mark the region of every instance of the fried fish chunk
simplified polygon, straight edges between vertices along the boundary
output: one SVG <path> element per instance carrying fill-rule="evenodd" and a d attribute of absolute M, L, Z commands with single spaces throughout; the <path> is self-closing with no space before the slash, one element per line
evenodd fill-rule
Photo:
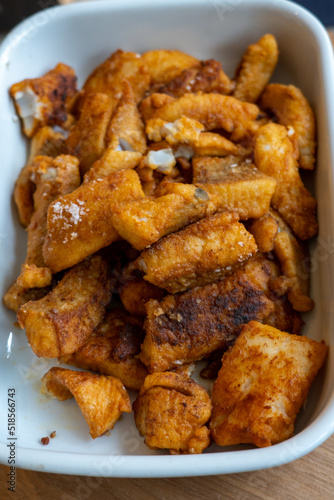
<path fill-rule="evenodd" d="M 314 306 L 314 302 L 309 296 L 310 273 L 308 268 L 309 256 L 306 246 L 297 239 L 279 215 L 271 209 L 270 214 L 278 224 L 279 230 L 274 242 L 274 251 L 281 265 L 283 275 L 290 279 L 290 283 L 287 295 L 288 299 L 292 306 L 297 311 L 304 312 L 312 310 Z"/>
<path fill-rule="evenodd" d="M 67 153 L 77 156 L 80 161 L 80 168 L 82 176 L 88 171 L 94 162 L 100 158 L 106 147 L 106 136 L 107 130 L 112 114 L 112 101 L 108 95 L 101 93 L 92 93 L 85 96 L 82 109 L 79 120 L 71 129 L 69 135 L 66 140 Z"/>
<path fill-rule="evenodd" d="M 225 275 L 233 265 L 243 262 L 256 252 L 257 248 L 253 237 L 238 220 L 237 214 L 227 212 L 208 217 L 189 225 L 185 228 L 161 239 L 150 248 L 144 250 L 134 263 L 144 274 L 144 279 L 155 285 L 165 289 L 170 293 L 175 293 L 198 286 L 213 282 Z"/>
<path fill-rule="evenodd" d="M 128 394 L 120 380 L 115 377 L 93 374 L 81 371 L 75 371 L 58 367 L 53 367 L 42 377 L 42 383 L 41 392 L 56 398 L 61 401 L 74 397 L 89 427 L 91 436 L 94 439 L 113 429 L 115 424 L 123 412 L 131 413 L 131 404 Z"/>
<path fill-rule="evenodd" d="M 302 169 L 313 170 L 315 165 L 316 133 L 315 118 L 312 110 L 307 100 L 299 89 L 293 85 L 269 84 L 265 90 L 261 98 L 260 104 L 261 108 L 271 111 L 277 117 L 278 123 L 292 128 L 297 134 L 297 140 L 300 154 L 299 165 Z"/>
<path fill-rule="evenodd" d="M 276 190 L 272 198 L 272 205 L 279 213 L 284 220 L 293 230 L 298 237 L 304 240 L 311 238 L 317 234 L 318 230 L 318 226 L 316 218 L 316 201 L 305 187 L 300 177 L 297 162 L 293 154 L 293 146 L 289 138 L 288 131 L 284 126 L 275 123 L 271 123 L 260 127 L 256 135 L 254 150 L 254 156 L 255 166 L 262 172 L 275 178 L 277 182 Z"/>
<path fill-rule="evenodd" d="M 236 211 L 239 215 L 240 219 L 245 220 L 251 218 L 257 218 L 263 216 L 269 209 L 271 200 L 276 188 L 276 180 L 264 174 L 255 168 L 253 164 L 242 161 L 241 163 L 231 163 L 230 159 L 215 157 L 211 158 L 205 157 L 195 157 L 192 162 L 193 168 L 193 182 L 196 186 L 201 188 L 211 196 L 216 195 L 219 199 L 220 203 L 219 208 L 230 211 Z"/>
<path fill-rule="evenodd" d="M 115 207 L 126 200 L 137 199 L 144 196 L 138 175 L 134 170 L 122 170 L 111 174 L 101 180 L 97 180 L 85 183 L 69 195 L 63 196 L 51 204 L 48 210 L 47 233 L 44 244 L 43 253 L 46 264 L 54 272 L 69 268 L 100 249 L 119 239 L 119 235 L 111 223 L 111 217 Z"/>
<path fill-rule="evenodd" d="M 123 92 L 115 110 L 110 123 L 108 127 L 106 140 L 108 145 L 116 149 L 120 147 L 126 151 L 135 151 L 144 154 L 146 150 L 146 138 L 143 123 L 140 116 L 134 96 L 134 93 L 130 84 L 127 80 L 123 80 Z"/>
<path fill-rule="evenodd" d="M 14 191 L 14 200 L 17 207 L 20 223 L 26 228 L 29 224 L 34 210 L 33 193 L 36 187 L 30 178 L 31 174 L 30 168 L 33 163 L 36 156 L 48 156 L 54 158 L 64 153 L 65 151 L 65 137 L 60 133 L 54 131 L 50 126 L 43 126 L 37 130 L 31 141 L 30 147 L 29 158 L 27 164 L 22 169 L 16 181 Z"/>
<path fill-rule="evenodd" d="M 185 375 L 169 372 L 152 374 L 147 376 L 137 398 L 133 404 L 136 427 L 145 438 L 145 444 L 152 449 L 169 449 L 171 454 L 188 453 L 200 453 L 210 445 L 209 431 L 205 424 L 210 419 L 212 405 L 208 393 L 204 388 Z"/>
<path fill-rule="evenodd" d="M 154 50 L 143 53 L 142 58 L 151 76 L 153 86 L 154 84 L 164 84 L 174 79 L 181 74 L 185 70 L 197 66 L 200 62 L 199 60 L 183 52 L 176 50 Z"/>
<path fill-rule="evenodd" d="M 145 305 L 150 299 L 161 300 L 164 294 L 164 291 L 139 277 L 131 277 L 131 279 L 123 284 L 119 292 L 122 303 L 126 310 L 131 314 L 137 316 L 142 316 L 146 317 L 146 310 Z"/>
<path fill-rule="evenodd" d="M 49 204 L 63 194 L 70 193 L 79 186 L 80 182 L 79 164 L 78 159 L 72 156 L 65 155 L 61 155 L 54 159 L 46 156 L 38 156 L 30 167 L 31 177 L 36 187 L 33 197 L 34 201 L 34 211 L 27 229 L 28 233 L 28 242 L 26 259 L 21 269 L 21 273 L 17 280 L 18 285 L 24 288 L 44 287 L 50 285 L 52 277 L 51 271 L 46 264 L 43 255 L 43 246 L 47 230 L 47 213 Z"/>
<path fill-rule="evenodd" d="M 268 83 L 276 66 L 278 59 L 278 50 L 277 43 L 273 35 L 267 34 L 258 40 L 258 42 L 249 46 L 244 54 L 236 72 L 234 97 L 241 101 L 256 102 Z"/>
<path fill-rule="evenodd" d="M 275 240 L 279 229 L 279 225 L 276 219 L 268 212 L 259 218 L 254 220 L 251 224 L 248 229 L 254 237 L 258 248 L 260 252 L 266 253 L 271 252 L 274 248 L 275 244 Z"/>
<path fill-rule="evenodd" d="M 17 284 L 16 280 L 9 288 L 4 296 L 3 301 L 5 305 L 8 309 L 12 310 L 16 313 L 21 305 L 23 305 L 30 301 L 39 300 L 51 291 L 51 287 L 39 288 L 25 288 Z"/>
<path fill-rule="evenodd" d="M 216 92 L 222 94 L 230 94 L 234 88 L 234 84 L 224 72 L 221 63 L 211 58 L 210 60 L 202 61 L 195 66 L 185 69 L 175 78 L 159 88 L 157 91 L 177 98 L 182 96 L 186 93 L 206 92 L 204 93 Z"/>
<path fill-rule="evenodd" d="M 41 77 L 34 79 L 27 79 L 15 84 L 10 87 L 10 94 L 14 100 L 16 110 L 22 121 L 22 129 L 26 136 L 30 138 L 34 135 L 39 127 L 45 125 L 59 125 L 64 127 L 69 118 L 68 108 L 71 100 L 77 92 L 76 83 L 77 79 L 74 70 L 65 64 L 59 63 L 56 67 Z"/>
<path fill-rule="evenodd" d="M 93 163 L 92 167 L 90 169 L 84 176 L 83 182 L 88 182 L 95 180 L 101 179 L 112 173 L 127 169 L 133 169 L 138 166 L 142 159 L 141 153 L 133 151 L 120 151 L 116 150 L 112 147 L 108 147 L 100 159 Z"/>
<path fill-rule="evenodd" d="M 202 94 L 197 94 L 189 93 L 177 99 L 169 100 L 166 103 L 162 98 L 160 107 L 156 107 L 160 104 L 158 100 L 154 102 L 156 106 L 149 115 L 148 118 L 159 118 L 167 122 L 174 122 L 183 116 L 196 120 L 202 124 L 206 130 L 219 129 L 221 128 L 230 133 L 232 141 L 239 141 L 253 135 L 257 128 L 255 121 L 258 116 L 260 111 L 258 107 L 254 104 L 239 101 L 233 97 L 214 93 Z M 154 93 L 150 98 L 152 103 Z M 144 101 L 142 106 L 145 108 Z M 165 94 L 158 94 L 162 96 Z"/>
<path fill-rule="evenodd" d="M 139 390 L 148 372 L 144 364 L 139 360 L 138 355 L 140 351 L 140 345 L 143 338 L 142 319 L 128 314 L 123 309 L 114 309 L 107 312 L 105 316 L 101 322 L 88 338 L 84 345 L 72 354 L 63 356 L 59 358 L 61 362 L 85 369 L 94 371 L 104 375 L 111 375 L 117 377 L 127 388 Z"/>
<path fill-rule="evenodd" d="M 244 327 L 232 348 L 224 354 L 221 369 L 213 387 L 212 396 L 213 409 L 210 424 L 211 435 L 217 444 L 223 446 L 244 443 L 252 443 L 259 447 L 269 446 L 288 438 L 293 434 L 295 418 L 305 401 L 311 384 L 326 359 L 328 348 L 324 342 L 319 343 L 306 337 L 289 334 L 253 321 Z"/>
<path fill-rule="evenodd" d="M 161 237 L 179 229 L 187 224 L 216 211 L 216 202 L 210 200 L 209 196 L 201 189 L 191 185 L 170 182 L 171 187 L 169 191 L 161 192 L 156 192 L 156 198 L 152 198 L 148 197 L 123 203 L 114 208 L 111 221 L 114 227 L 121 236 L 128 241 L 138 250 L 142 250 L 157 241 Z"/>
<path fill-rule="evenodd" d="M 95 69 L 85 82 L 83 89 L 86 95 L 93 93 L 102 93 L 108 95 L 111 100 L 112 106 L 112 110 L 115 110 L 117 104 L 122 95 L 124 79 L 128 81 L 133 91 L 135 102 L 139 103 L 150 86 L 151 81 L 151 77 L 144 58 L 133 52 L 124 52 L 121 50 L 117 50 L 105 61 Z"/>
<path fill-rule="evenodd" d="M 273 311 L 274 307 L 272 302 L 260 288 L 247 279 L 247 272 L 240 271 L 213 284 L 195 288 L 179 295 L 169 295 L 161 301 L 151 300 L 146 304 L 147 316 L 144 325 L 146 335 L 141 349 L 140 358 L 150 372 L 164 371 L 205 358 L 218 349 L 226 349 L 233 342 L 240 332 L 242 325 L 254 319 L 261 321 Z"/>
<path fill-rule="evenodd" d="M 111 298 L 111 285 L 107 262 L 100 256 L 96 255 L 87 259 L 69 270 L 51 292 L 44 297 L 36 301 L 30 301 L 19 308 L 17 316 L 21 328 L 26 330 L 27 339 L 33 351 L 38 357 L 53 358 L 66 354 L 70 354 L 79 349 L 102 319 L 105 309 Z"/>

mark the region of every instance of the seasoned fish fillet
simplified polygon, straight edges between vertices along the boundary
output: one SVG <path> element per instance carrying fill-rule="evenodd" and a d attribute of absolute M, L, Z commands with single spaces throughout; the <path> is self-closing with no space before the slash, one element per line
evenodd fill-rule
<path fill-rule="evenodd" d="M 134 264 L 144 273 L 144 279 L 155 285 L 165 289 L 170 293 L 174 293 L 198 286 L 213 282 L 225 275 L 235 264 L 243 262 L 254 254 L 257 249 L 253 237 L 238 220 L 237 213 L 224 212 L 224 213 L 205 218 L 161 239 L 150 248 L 144 250 Z"/>
<path fill-rule="evenodd" d="M 143 53 L 142 59 L 148 70 L 152 80 L 152 84 L 164 84 L 174 79 L 178 76 L 185 70 L 197 65 L 201 62 L 199 60 L 183 52 L 176 50 L 154 50 Z"/>
<path fill-rule="evenodd" d="M 244 327 L 232 348 L 224 354 L 221 369 L 212 391 L 213 410 L 210 425 L 211 434 L 215 442 L 222 446 L 244 443 L 252 443 L 261 448 L 284 440 L 292 436 L 296 417 L 306 399 L 311 384 L 326 358 L 328 349 L 324 342 L 319 343 L 306 337 L 289 334 L 253 321 Z"/>
<path fill-rule="evenodd" d="M 51 292 L 41 299 L 28 302 L 19 308 L 17 316 L 21 328 L 25 328 L 28 341 L 35 354 L 39 357 L 54 358 L 64 354 L 71 354 L 80 348 L 103 318 L 105 309 L 111 298 L 111 286 L 108 267 L 107 263 L 99 256 L 92 256 L 69 270 Z"/>
<path fill-rule="evenodd" d="M 261 289 L 248 280 L 247 273 L 240 271 L 216 283 L 197 288 L 176 296 L 170 295 L 161 301 L 151 300 L 146 304 L 147 316 L 144 326 L 146 334 L 142 347 L 140 358 L 150 372 L 165 371 L 183 364 L 190 363 L 204 358 L 217 349 L 226 349 L 231 342 L 237 337 L 243 324 L 256 319 L 262 322 L 274 309 L 273 304 Z"/>
<path fill-rule="evenodd" d="M 205 425 L 211 415 L 211 402 L 207 391 L 193 380 L 184 375 L 170 372 L 152 374 L 147 376 L 136 400 L 133 405 L 136 426 L 145 439 L 145 444 L 152 449 L 169 449 L 171 454 L 188 453 L 200 453 L 210 445 L 209 431 Z"/>
<path fill-rule="evenodd" d="M 85 344 L 72 354 L 60 357 L 61 362 L 85 369 L 90 370 L 106 375 L 111 375 L 119 378 L 126 388 L 139 390 L 148 372 L 146 368 L 138 357 L 141 342 L 143 338 L 142 319 L 131 316 L 121 309 L 113 309 L 107 313 L 101 322 L 88 338 Z"/>
<path fill-rule="evenodd" d="M 131 413 L 131 405 L 129 397 L 121 381 L 114 377 L 98 375 L 80 371 L 75 371 L 58 367 L 53 367 L 42 377 L 42 383 L 41 392 L 54 397 L 61 401 L 74 397 L 89 427 L 91 436 L 94 439 L 102 435 L 113 428 L 115 424 L 123 412 Z"/>
<path fill-rule="evenodd" d="M 83 182 L 89 182 L 93 180 L 101 179 L 109 175 L 109 174 L 128 169 L 133 169 L 138 166 L 143 157 L 140 153 L 133 151 L 117 151 L 112 148 L 114 147 L 108 147 L 100 159 L 93 163 L 92 167 L 89 170 L 84 176 Z"/>

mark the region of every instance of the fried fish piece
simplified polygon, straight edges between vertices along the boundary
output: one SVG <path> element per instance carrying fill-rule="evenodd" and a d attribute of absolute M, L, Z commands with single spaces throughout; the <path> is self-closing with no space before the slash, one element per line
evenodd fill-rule
<path fill-rule="evenodd" d="M 125 282 L 121 287 L 119 292 L 122 303 L 126 310 L 131 314 L 135 316 L 142 316 L 146 317 L 146 310 L 145 305 L 150 299 L 161 300 L 164 294 L 164 291 L 139 277 L 131 277 L 131 279 Z"/>
<path fill-rule="evenodd" d="M 261 97 L 260 105 L 262 109 L 270 110 L 276 117 L 279 123 L 288 127 L 290 126 L 297 134 L 297 140 L 300 154 L 299 165 L 302 169 L 313 170 L 315 165 L 316 133 L 315 119 L 314 114 L 306 98 L 298 88 L 292 85 L 269 84 Z"/>
<path fill-rule="evenodd" d="M 124 52 L 121 50 L 117 50 L 105 61 L 96 68 L 88 78 L 84 84 L 83 89 L 86 95 L 93 93 L 102 93 L 108 95 L 111 100 L 112 110 L 115 110 L 117 104 L 122 95 L 123 89 L 123 83 L 126 79 L 133 91 L 135 102 L 139 103 L 150 86 L 151 81 L 151 77 L 144 58 L 133 52 Z"/>
<path fill-rule="evenodd" d="M 59 125 L 64 127 L 69 119 L 69 105 L 72 99 L 77 92 L 76 83 L 77 79 L 74 70 L 65 64 L 59 63 L 56 67 L 39 78 L 24 80 L 11 86 L 10 90 L 10 94 L 14 100 L 16 110 L 22 121 L 22 129 L 26 136 L 30 138 L 34 135 L 39 127 L 45 125 Z"/>
<path fill-rule="evenodd" d="M 134 96 L 134 93 L 130 84 L 127 80 L 123 80 L 123 92 L 115 110 L 110 123 L 108 127 L 106 140 L 107 145 L 116 149 L 120 147 L 124 150 L 135 151 L 144 154 L 146 150 L 146 138 L 143 123 L 140 116 Z"/>
<path fill-rule="evenodd" d="M 226 274 L 235 264 L 243 262 L 256 252 L 257 248 L 253 237 L 238 220 L 238 215 L 234 213 L 224 212 L 200 220 L 175 233 L 169 235 L 163 238 L 149 248 L 144 250 L 135 262 L 135 266 L 144 273 L 144 279 L 155 285 L 165 289 L 170 293 L 175 293 L 198 286 L 214 282 Z"/>
<path fill-rule="evenodd" d="M 145 123 L 149 120 L 153 118 L 156 111 L 164 105 L 175 101 L 176 99 L 166 94 L 158 93 L 154 93 L 143 99 L 139 106 L 139 110 L 142 117 Z"/>
<path fill-rule="evenodd" d="M 255 168 L 253 164 L 242 161 L 239 163 L 231 163 L 231 158 L 207 157 L 195 157 L 192 162 L 193 168 L 193 182 L 196 186 L 201 188 L 211 196 L 218 196 L 220 203 L 219 208 L 230 211 L 236 211 L 239 215 L 240 219 L 245 220 L 251 218 L 257 218 L 263 216 L 269 209 L 271 200 L 276 188 L 276 180 L 264 174 Z"/>
<path fill-rule="evenodd" d="M 254 150 L 254 156 L 255 166 L 262 172 L 275 178 L 277 182 L 276 189 L 272 199 L 272 207 L 277 210 L 286 223 L 290 226 L 298 237 L 304 240 L 311 238 L 317 234 L 318 230 L 318 226 L 316 218 L 316 201 L 305 187 L 300 177 L 297 162 L 293 154 L 293 145 L 289 138 L 288 131 L 284 126 L 275 123 L 271 123 L 260 127 L 256 135 Z"/>
<path fill-rule="evenodd" d="M 122 170 L 111 174 L 101 180 L 97 180 L 85 183 L 69 195 L 63 196 L 51 204 L 48 210 L 47 233 L 44 244 L 43 253 L 46 264 L 54 272 L 69 268 L 100 249 L 119 239 L 119 235 L 111 223 L 111 217 L 115 207 L 126 200 L 137 199 L 144 196 L 138 175 L 134 170 Z"/>
<path fill-rule="evenodd" d="M 196 120 L 202 124 L 207 131 L 221 128 L 230 133 L 232 141 L 239 141 L 253 135 L 257 128 L 255 121 L 258 116 L 260 111 L 258 107 L 254 104 L 239 101 L 233 97 L 213 93 L 203 94 L 199 93 L 197 94 L 189 93 L 179 98 L 165 103 L 162 98 L 160 107 L 155 107 L 149 118 L 159 118 L 167 122 L 174 122 L 183 116 Z M 156 106 L 160 104 L 157 99 Z M 151 97 L 151 103 L 153 98 L 154 93 Z M 158 95 L 164 96 L 163 93 Z"/>
<path fill-rule="evenodd" d="M 80 168 L 82 176 L 89 170 L 93 163 L 101 157 L 106 147 L 106 136 L 107 130 L 112 114 L 112 101 L 108 95 L 101 93 L 92 93 L 85 96 L 82 109 L 79 120 L 71 129 L 66 141 L 67 153 L 77 156 L 80 161 Z"/>
<path fill-rule="evenodd" d="M 213 387 L 212 396 L 213 409 L 210 424 L 211 435 L 217 444 L 223 446 L 244 443 L 252 443 L 259 447 L 265 447 L 284 440 L 292 436 L 297 415 L 305 401 L 312 382 L 326 359 L 328 348 L 324 342 L 317 342 L 306 337 L 289 334 L 253 321 L 244 326 L 233 347 L 224 354 L 221 369 Z"/>
<path fill-rule="evenodd" d="M 150 372 L 165 371 L 183 364 L 194 362 L 205 358 L 218 349 L 226 349 L 233 342 L 240 332 L 242 325 L 254 319 L 261 321 L 273 311 L 274 307 L 272 302 L 260 288 L 247 279 L 247 272 L 240 271 L 213 284 L 195 288 L 179 295 L 169 295 L 161 301 L 151 300 L 146 304 L 147 316 L 144 325 L 146 335 L 141 349 L 140 358 Z"/>
<path fill-rule="evenodd" d="M 209 196 L 201 189 L 192 185 L 170 182 L 171 187 L 169 191 L 161 192 L 156 193 L 157 198 L 152 198 L 148 197 L 123 203 L 114 208 L 111 220 L 114 227 L 121 236 L 128 241 L 138 250 L 141 250 L 152 244 L 165 235 L 177 230 L 193 221 L 212 213 L 216 212 L 216 202 L 210 200 Z"/>
<path fill-rule="evenodd" d="M 274 36 L 270 34 L 266 34 L 258 40 L 258 42 L 249 46 L 242 58 L 236 72 L 235 85 L 233 96 L 241 101 L 256 102 L 268 83 L 275 69 L 278 59 L 278 47 Z"/>
<path fill-rule="evenodd" d="M 91 436 L 94 439 L 113 429 L 115 424 L 123 412 L 131 413 L 131 404 L 128 394 L 120 380 L 115 377 L 99 375 L 80 371 L 75 371 L 58 367 L 53 367 L 42 377 L 42 383 L 41 392 L 56 398 L 61 401 L 74 397 L 89 427 Z"/>
<path fill-rule="evenodd" d="M 17 284 L 16 280 L 9 288 L 4 296 L 3 301 L 5 305 L 8 309 L 12 310 L 16 313 L 21 305 L 23 305 L 30 301 L 39 300 L 51 291 L 51 287 L 39 288 L 25 288 Z"/>
<path fill-rule="evenodd" d="M 29 224 L 34 210 L 33 195 L 36 186 L 34 185 L 30 178 L 31 174 L 30 168 L 33 163 L 36 156 L 48 156 L 54 158 L 64 153 L 65 151 L 65 138 L 63 134 L 56 132 L 49 126 L 43 126 L 37 130 L 31 141 L 30 146 L 29 158 L 27 163 L 22 169 L 16 181 L 14 191 L 14 200 L 17 207 L 20 223 L 26 228 Z"/>
<path fill-rule="evenodd" d="M 100 256 L 96 255 L 87 259 L 69 270 L 51 292 L 44 297 L 36 301 L 30 301 L 19 308 L 17 316 L 21 328 L 26 330 L 27 339 L 33 351 L 38 357 L 53 358 L 66 354 L 71 354 L 81 347 L 95 328 L 99 324 L 103 317 L 105 309 L 111 298 L 111 285 L 107 262 Z"/>
<path fill-rule="evenodd" d="M 142 58 L 151 76 L 153 86 L 154 84 L 165 84 L 179 76 L 184 70 L 197 66 L 200 62 L 199 60 L 183 52 L 176 50 L 152 50 L 142 54 Z"/>
<path fill-rule="evenodd" d="M 44 287 L 50 285 L 52 277 L 51 271 L 46 264 L 43 255 L 43 246 L 47 230 L 47 213 L 49 204 L 63 194 L 70 193 L 79 186 L 80 182 L 79 163 L 78 159 L 72 156 L 65 155 L 61 155 L 54 159 L 46 156 L 37 156 L 30 168 L 31 178 L 36 187 L 33 197 L 34 201 L 34 211 L 27 229 L 28 233 L 28 242 L 26 259 L 21 269 L 21 273 L 17 280 L 18 285 L 24 288 Z"/>
<path fill-rule="evenodd" d="M 116 150 L 112 147 L 108 147 L 100 159 L 93 163 L 92 167 L 90 169 L 84 176 L 83 182 L 85 183 L 94 180 L 102 179 L 112 173 L 127 169 L 133 169 L 138 166 L 142 159 L 141 153 L 133 151 L 120 151 Z"/>
<path fill-rule="evenodd" d="M 268 253 L 273 250 L 275 245 L 275 241 L 279 228 L 277 220 L 268 212 L 259 218 L 254 220 L 251 224 L 248 229 L 254 237 L 258 248 L 260 252 Z"/>
<path fill-rule="evenodd" d="M 222 94 L 230 94 L 234 88 L 234 84 L 224 72 L 221 63 L 211 58 L 210 60 L 202 61 L 198 64 L 190 68 L 185 69 L 177 76 L 172 80 L 160 87 L 157 91 L 177 98 L 182 96 L 186 93 L 190 93 L 202 92 L 206 93 L 215 92 Z"/>
<path fill-rule="evenodd" d="M 72 354 L 60 357 L 59 361 L 81 368 L 94 371 L 104 375 L 111 375 L 117 377 L 127 388 L 139 390 L 148 372 L 144 364 L 139 360 L 138 355 L 140 351 L 140 345 L 143 338 L 142 319 L 129 314 L 121 309 L 114 309 L 108 311 L 101 322 L 88 338 L 84 345 Z"/>
<path fill-rule="evenodd" d="M 314 302 L 309 296 L 310 275 L 308 267 L 309 259 L 309 254 L 306 246 L 297 239 L 279 215 L 272 209 L 270 213 L 277 223 L 279 228 L 278 233 L 274 242 L 274 251 L 281 265 L 283 275 L 290 279 L 290 285 L 287 293 L 287 297 L 293 308 L 297 311 L 304 312 L 312 310 L 314 306 Z"/>
<path fill-rule="evenodd" d="M 188 453 L 200 453 L 210 445 L 209 431 L 205 424 L 210 419 L 212 405 L 207 391 L 193 380 L 185 375 L 169 372 L 152 374 L 147 376 L 137 398 L 133 404 L 133 408 L 136 425 L 139 431 L 145 438 L 145 444 L 152 449 L 169 449 L 171 454 Z"/>

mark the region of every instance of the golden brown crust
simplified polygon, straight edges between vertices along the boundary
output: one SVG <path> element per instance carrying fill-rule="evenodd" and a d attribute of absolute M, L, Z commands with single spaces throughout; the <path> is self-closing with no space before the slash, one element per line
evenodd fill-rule
<path fill-rule="evenodd" d="M 40 299 L 50 292 L 51 288 L 50 287 L 42 288 L 24 288 L 18 285 L 16 280 L 9 288 L 4 296 L 3 300 L 5 305 L 8 309 L 12 310 L 16 313 L 21 305 L 23 305 L 30 301 L 34 301 Z"/>
<path fill-rule="evenodd" d="M 62 401 L 73 396 L 78 404 L 83 415 L 89 426 L 90 433 L 93 439 L 102 435 L 113 428 L 116 422 L 120 417 L 123 412 L 131 413 L 131 405 L 129 397 L 121 381 L 114 377 L 98 375 L 80 371 L 75 371 L 58 367 L 53 367 L 46 373 L 42 379 L 42 385 L 41 392 L 57 398 Z"/>
<path fill-rule="evenodd" d="M 164 372 L 147 376 L 136 400 L 133 404 L 136 425 L 141 434 L 145 436 L 145 444 L 152 449 L 168 449 L 172 454 L 181 453 L 200 453 L 210 445 L 209 431 L 204 425 L 210 417 L 211 411 L 211 402 L 207 391 L 194 381 L 184 375 L 170 372 Z"/>
<path fill-rule="evenodd" d="M 136 265 L 144 274 L 144 279 L 155 285 L 165 289 L 170 293 L 174 293 L 213 282 L 225 275 L 233 266 L 246 260 L 256 252 L 257 248 L 252 235 L 246 231 L 245 227 L 237 221 L 238 217 L 236 213 L 224 213 L 205 218 L 161 239 L 150 248 L 144 250 L 136 261 Z"/>
<path fill-rule="evenodd" d="M 256 102 L 265 88 L 270 79 L 278 60 L 278 50 L 277 43 L 273 35 L 267 33 L 255 43 L 248 47 L 238 67 L 237 71 L 233 96 L 241 101 Z"/>
<path fill-rule="evenodd" d="M 267 86 L 261 98 L 260 106 L 264 109 L 268 109 L 274 113 L 279 123 L 288 127 L 292 127 L 297 134 L 297 140 L 300 154 L 299 163 L 299 167 L 309 170 L 314 169 L 315 163 L 316 135 L 315 118 L 312 110 L 308 102 L 298 87 L 291 85 L 272 84 Z"/>
<path fill-rule="evenodd" d="M 268 299 L 261 289 L 248 280 L 247 272 L 239 271 L 223 280 L 211 285 L 200 287 L 176 296 L 169 295 L 160 302 L 152 300 L 146 304 L 147 316 L 144 326 L 146 334 L 142 347 L 140 358 L 147 367 L 150 372 L 165 371 L 183 364 L 190 363 L 204 358 L 217 349 L 226 349 L 237 337 L 243 324 L 255 319 L 261 321 L 273 311 L 274 307 L 272 301 Z"/>
<path fill-rule="evenodd" d="M 153 86 L 154 84 L 165 84 L 180 75 L 183 71 L 199 64 L 199 60 L 183 52 L 176 50 L 154 50 L 146 52 L 141 56 L 151 76 Z"/>
<path fill-rule="evenodd" d="M 308 391 L 313 380 L 326 359 L 328 348 L 324 342 L 319 343 L 305 337 L 292 335 L 253 321 L 244 327 L 232 348 L 224 354 L 221 369 L 212 391 L 213 410 L 210 425 L 211 434 L 215 442 L 222 446 L 243 443 L 252 443 L 259 447 L 268 446 L 288 438 L 292 435 L 297 414 L 306 399 Z"/>
<path fill-rule="evenodd" d="M 83 182 L 89 182 L 93 180 L 101 179 L 109 175 L 109 174 L 128 169 L 133 169 L 138 166 L 143 157 L 140 153 L 133 151 L 117 151 L 112 148 L 114 147 L 108 147 L 100 159 L 93 163 L 92 167 L 90 169 L 84 176 Z"/>
<path fill-rule="evenodd" d="M 40 357 L 53 358 L 65 354 L 73 353 L 83 345 L 89 336 L 102 319 L 105 309 L 111 298 L 111 286 L 108 267 L 107 263 L 99 256 L 93 256 L 69 270 L 58 284 L 48 295 L 37 301 L 31 301 L 20 307 L 17 316 L 21 328 L 25 328 L 29 344 L 36 355 Z"/>
<path fill-rule="evenodd" d="M 252 222 L 248 229 L 254 237 L 259 251 L 265 253 L 270 252 L 274 249 L 275 241 L 278 231 L 278 222 L 274 219 L 270 213 L 266 213 L 261 217 L 253 221 Z"/>
<path fill-rule="evenodd" d="M 123 305 L 130 314 L 137 316 L 146 316 L 146 310 L 145 305 L 150 299 L 161 300 L 164 294 L 164 291 L 139 277 L 133 277 L 121 287 L 119 294 Z"/>
<path fill-rule="evenodd" d="M 61 362 L 85 369 L 94 371 L 106 375 L 111 375 L 119 378 L 126 387 L 139 390 L 148 372 L 146 368 L 138 357 L 141 342 L 143 338 L 142 319 L 127 314 L 124 310 L 118 309 L 113 309 L 107 313 L 101 322 L 87 340 L 85 344 L 72 354 L 60 357 Z"/>
<path fill-rule="evenodd" d="M 275 178 L 277 182 L 276 190 L 272 198 L 272 206 L 278 211 L 281 216 L 293 230 L 296 235 L 303 240 L 311 238 L 317 234 L 318 228 L 316 217 L 316 201 L 305 187 L 300 177 L 297 162 L 294 156 L 293 149 L 293 145 L 289 138 L 288 131 L 284 126 L 272 123 L 259 127 L 256 137 L 254 152 L 254 158 L 256 167 L 264 173 Z"/>

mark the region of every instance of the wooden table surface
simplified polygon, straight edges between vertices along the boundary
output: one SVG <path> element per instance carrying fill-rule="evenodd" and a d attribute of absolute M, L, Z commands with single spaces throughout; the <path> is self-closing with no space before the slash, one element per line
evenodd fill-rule
<path fill-rule="evenodd" d="M 7 479 L 8 467 L 0 465 L 0 500 L 12 499 L 19 500 L 23 499 L 34 500 L 44 499 L 53 500 L 154 500 L 194 500 L 198 499 L 227 500 L 334 500 L 334 434 L 321 446 L 309 454 L 289 464 L 269 469 L 254 472 L 213 476 L 182 478 L 158 479 L 128 479 L 72 476 L 21 470 L 16 469 L 16 493 L 7 490 Z M 334 44 L 334 30 L 329 33 Z"/>

